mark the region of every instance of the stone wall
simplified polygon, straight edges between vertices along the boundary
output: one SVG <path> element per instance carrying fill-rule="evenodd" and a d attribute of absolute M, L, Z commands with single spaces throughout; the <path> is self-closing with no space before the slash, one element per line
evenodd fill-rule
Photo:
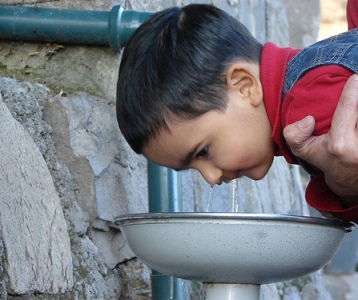
<path fill-rule="evenodd" d="M 121 214 L 147 212 L 147 190 L 146 161 L 131 151 L 120 134 L 115 119 L 115 91 L 120 55 L 108 48 L 93 46 L 41 44 L 7 41 L 0 41 L 0 179 L 0 263 L 0 299 L 150 299 L 150 270 L 136 259 L 128 248 L 120 232 L 112 226 L 115 217 Z M 243 179 L 214 188 L 210 207 L 211 211 L 231 211 L 231 200 L 234 195 L 241 211 L 308 215 L 308 210 L 303 197 L 303 191 L 298 168 L 287 165 L 282 159 L 276 159 L 267 177 L 259 182 Z M 208 0 L 200 2 L 215 4 L 243 22 L 261 42 L 269 40 L 284 46 L 289 45 L 289 29 L 293 19 L 288 17 L 287 9 L 295 9 L 293 0 L 288 8 L 284 0 Z M 61 0 L 53 1 L 40 0 L 32 1 L 0 0 L 0 5 L 36 5 L 41 7 L 108 10 L 114 5 L 123 4 L 126 10 L 155 11 L 175 5 L 184 5 L 195 1 L 174 0 L 78 1 Z M 263 299 L 330 299 L 319 272 L 291 282 L 263 286 Z M 206 210 L 210 186 L 194 171 L 185 171 L 182 175 L 182 191 L 185 212 Z M 318 24 L 318 4 L 308 0 L 304 2 L 313 7 L 307 21 L 301 23 Z M 199 298 L 194 285 L 188 287 L 194 300 Z M 311 34 L 314 40 L 317 28 Z"/>

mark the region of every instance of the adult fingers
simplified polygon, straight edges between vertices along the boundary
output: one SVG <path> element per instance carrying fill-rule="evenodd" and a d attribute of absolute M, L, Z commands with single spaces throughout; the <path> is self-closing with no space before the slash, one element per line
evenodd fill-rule
<path fill-rule="evenodd" d="M 303 119 L 289 125 L 284 128 L 283 133 L 284 137 L 292 152 L 297 156 L 303 159 L 307 160 L 308 157 L 312 152 L 314 145 L 313 141 L 311 137 L 314 128 L 315 122 L 313 116 L 308 116 Z"/>

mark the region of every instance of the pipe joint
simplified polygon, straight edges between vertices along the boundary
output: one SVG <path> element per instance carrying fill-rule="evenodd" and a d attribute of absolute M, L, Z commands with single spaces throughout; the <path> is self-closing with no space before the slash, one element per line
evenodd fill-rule
<path fill-rule="evenodd" d="M 152 13 L 132 11 L 124 11 L 121 5 L 113 7 L 111 11 L 72 10 L 64 9 L 56 9 L 32 7 L 24 7 L 0 6 L 0 39 L 9 40 L 18 40 L 38 42 L 50 42 L 76 44 L 85 44 L 109 46 L 114 50 L 117 51 L 124 47 L 131 34 L 138 28 L 141 23 L 151 15 Z"/>

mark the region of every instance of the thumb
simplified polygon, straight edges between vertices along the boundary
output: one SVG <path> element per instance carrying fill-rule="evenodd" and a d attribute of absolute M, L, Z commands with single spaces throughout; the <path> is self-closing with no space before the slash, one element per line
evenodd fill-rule
<path fill-rule="evenodd" d="M 314 129 L 315 124 L 315 120 L 312 116 L 308 116 L 303 119 L 289 125 L 284 128 L 283 133 L 285 139 L 292 152 L 297 156 L 303 159 L 308 158 L 306 157 L 311 151 L 313 146 L 310 138 Z"/>

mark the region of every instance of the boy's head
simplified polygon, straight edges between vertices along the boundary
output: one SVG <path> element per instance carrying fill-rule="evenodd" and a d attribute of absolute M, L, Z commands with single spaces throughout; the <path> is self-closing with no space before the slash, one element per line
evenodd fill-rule
<path fill-rule="evenodd" d="M 170 8 L 154 14 L 142 24 L 129 40 L 124 50 L 120 67 L 117 90 L 117 118 L 122 134 L 135 152 L 141 153 L 154 162 L 171 167 L 178 168 L 182 167 L 160 158 L 171 156 L 168 151 L 164 151 L 165 145 L 155 148 L 154 152 L 163 151 L 164 156 L 158 157 L 151 155 L 152 150 L 147 148 L 161 135 L 166 134 L 171 135 L 175 129 L 175 124 L 188 124 L 207 115 L 224 113 L 227 109 L 229 100 L 228 86 L 232 80 L 232 76 L 240 71 L 242 65 L 247 66 L 255 80 L 259 81 L 259 75 L 254 66 L 258 68 L 262 46 L 259 42 L 255 40 L 244 26 L 221 10 L 209 5 L 193 4 L 180 8 Z M 228 175 L 219 180 L 232 179 L 233 175 Z M 252 175 L 252 179 L 262 177 L 261 175 Z M 187 146 L 184 139 L 179 146 Z M 241 62 L 235 68 L 231 67 L 237 62 Z M 254 83 L 260 88 L 259 82 Z M 182 128 L 179 133 L 186 131 Z"/>
<path fill-rule="evenodd" d="M 155 14 L 141 25 L 128 42 L 124 50 L 120 67 L 117 91 L 117 116 L 121 132 L 135 152 L 142 153 L 143 148 L 151 137 L 155 136 L 158 130 L 166 126 L 166 119 L 171 114 L 189 118 L 195 117 L 213 109 L 224 110 L 226 105 L 225 71 L 232 62 L 239 59 L 249 62 L 259 63 L 262 46 L 255 40 L 243 25 L 222 11 L 212 6 L 206 5 L 194 4 L 181 8 L 170 8 Z"/>

